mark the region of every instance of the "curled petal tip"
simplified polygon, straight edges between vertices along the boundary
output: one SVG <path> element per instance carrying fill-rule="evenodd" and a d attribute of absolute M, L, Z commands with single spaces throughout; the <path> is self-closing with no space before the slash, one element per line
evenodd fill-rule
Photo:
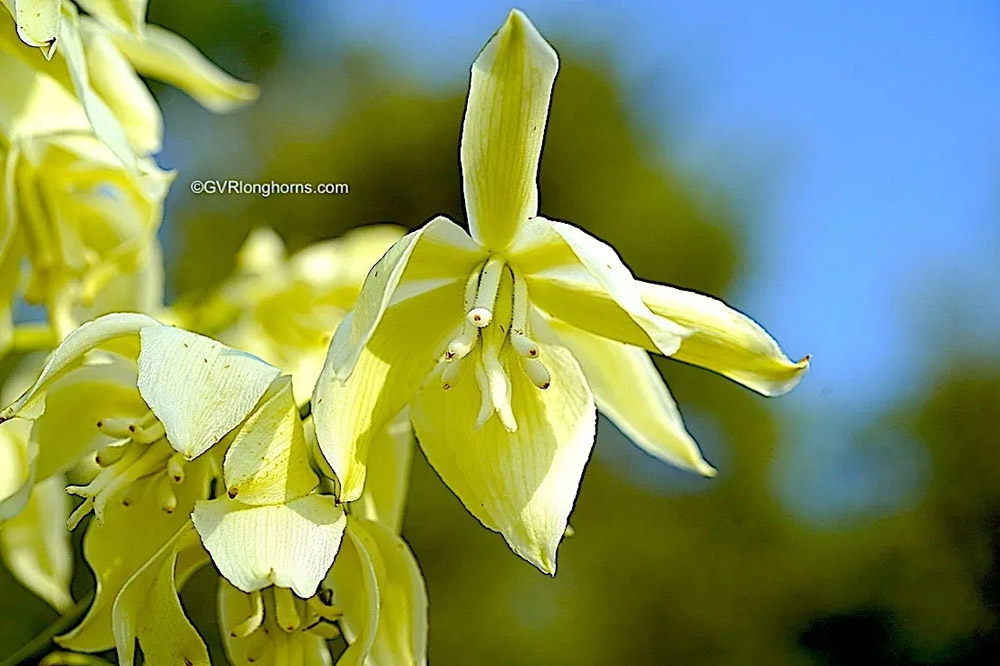
<path fill-rule="evenodd" d="M 812 359 L 812 354 L 807 354 L 795 364 L 796 366 L 804 369 L 809 367 Z"/>
<path fill-rule="evenodd" d="M 715 478 L 718 474 L 718 470 L 706 462 L 702 461 L 695 470 L 705 478 Z"/>

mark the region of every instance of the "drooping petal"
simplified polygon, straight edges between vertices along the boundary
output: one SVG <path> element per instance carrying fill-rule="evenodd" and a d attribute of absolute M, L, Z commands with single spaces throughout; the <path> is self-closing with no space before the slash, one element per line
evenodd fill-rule
<path fill-rule="evenodd" d="M 247 353 L 229 348 L 214 340 L 174 327 L 159 326 L 143 328 L 140 334 L 140 343 L 138 387 L 142 396 L 164 426 L 168 439 L 173 447 L 191 460 L 200 455 L 246 418 L 273 381 L 280 373 L 278 369 Z"/>
<path fill-rule="evenodd" d="M 97 581 L 95 597 L 84 619 L 68 633 L 55 639 L 61 647 L 83 652 L 97 652 L 114 648 L 115 640 L 112 631 L 112 607 L 116 598 L 128 580 L 158 553 L 188 520 L 196 501 L 208 496 L 209 482 L 213 475 L 213 464 L 206 457 L 186 465 L 186 480 L 174 489 L 178 504 L 171 514 L 162 510 L 154 492 L 139 492 L 128 506 L 120 502 L 110 502 L 103 514 L 103 522 L 91 519 L 83 542 L 84 556 Z"/>
<path fill-rule="evenodd" d="M 24 421 L 11 421 L 0 424 L 0 523 L 12 518 L 22 511 L 29 500 L 35 477 L 35 468 L 37 456 L 37 444 L 29 439 L 31 424 Z"/>
<path fill-rule="evenodd" d="M 112 613 L 113 627 L 119 665 L 132 666 L 134 662 L 136 639 L 142 649 L 143 661 L 151 666 L 171 666 L 180 664 L 194 666 L 210 666 L 208 651 L 200 636 L 186 616 L 178 595 L 179 580 L 178 559 L 182 551 L 193 549 L 201 550 L 191 526 L 188 522 L 163 548 L 129 579 L 115 600 Z"/>
<path fill-rule="evenodd" d="M 374 334 L 391 304 L 452 282 L 461 282 L 461 289 L 472 270 L 485 257 L 485 252 L 455 223 L 444 217 L 437 217 L 392 245 L 370 271 L 355 304 L 350 320 L 341 324 L 331 345 L 323 375 L 345 379 L 351 375 L 365 347 Z M 425 318 L 408 322 L 410 329 L 428 323 Z M 459 295 L 458 304 L 463 302 Z"/>
<path fill-rule="evenodd" d="M 415 558 L 405 542 L 385 526 L 376 522 L 351 518 L 348 529 L 354 540 L 363 544 L 365 553 L 370 557 L 378 586 L 379 602 L 378 626 L 372 646 L 365 662 L 366 666 L 394 666 L 398 664 L 423 665 L 427 660 L 427 595 L 423 578 Z M 351 623 L 355 618 L 345 615 L 345 622 Z"/>
<path fill-rule="evenodd" d="M 61 20 L 61 0 L 13 0 L 15 18 L 18 36 L 28 45 L 41 48 L 46 58 L 51 58 L 56 46 Z"/>
<path fill-rule="evenodd" d="M 653 312 L 681 324 L 691 332 L 674 355 L 675 359 L 713 370 L 768 397 L 780 395 L 796 387 L 810 365 L 808 356 L 795 363 L 790 360 L 771 336 L 756 322 L 717 299 L 694 292 L 663 285 L 639 282 L 639 287 L 643 300 Z"/>
<path fill-rule="evenodd" d="M 539 390 L 521 371 L 513 357 L 508 359 L 513 414 L 518 425 L 516 432 L 508 432 L 498 418 L 490 418 L 478 430 L 475 426 L 481 398 L 476 382 L 467 377 L 446 392 L 436 383 L 427 384 L 410 405 L 418 440 L 431 465 L 472 514 L 488 528 L 502 533 L 513 551 L 546 573 L 555 573 L 557 547 L 562 538 L 594 440 L 596 415 L 593 397 L 581 371 L 569 351 L 558 346 L 540 345 L 540 357 L 551 374 L 551 387 Z"/>
<path fill-rule="evenodd" d="M 366 519 L 379 522 L 398 534 L 401 530 L 408 488 L 411 463 L 415 442 L 408 409 L 404 410 L 387 424 L 373 439 L 368 455 L 368 471 L 363 492 L 358 502 L 359 514 Z"/>
<path fill-rule="evenodd" d="M 119 120 L 104 101 L 91 86 L 91 80 L 79 27 L 80 19 L 74 6 L 68 3 L 62 3 L 63 16 L 60 27 L 59 48 L 65 62 L 72 85 L 85 110 L 97 138 L 101 140 L 128 169 L 138 170 L 137 156 L 128 141 L 126 131 Z"/>
<path fill-rule="evenodd" d="M 599 335 L 668 355 L 675 353 L 687 332 L 682 326 L 651 312 L 642 299 L 635 279 L 613 248 L 572 225 L 543 218 L 535 218 L 523 226 L 511 249 L 510 264 L 525 276 L 531 303 L 554 317 Z"/>
<path fill-rule="evenodd" d="M 697 445 L 685 428 L 679 411 L 662 378 L 645 350 L 606 339 L 554 320 L 550 324 L 578 362 L 594 395 L 598 409 L 613 422 L 638 446 L 656 458 L 710 477 L 716 474 L 716 470 L 704 460 Z"/>
<path fill-rule="evenodd" d="M 47 393 L 45 411 L 34 423 L 31 436 L 38 446 L 36 473 L 38 481 L 67 470 L 84 457 L 117 441 L 99 429 L 98 425 L 102 420 L 115 419 L 134 424 L 149 412 L 136 387 L 136 369 L 133 361 L 110 355 L 108 363 L 84 366 L 61 377 L 52 383 Z"/>
<path fill-rule="evenodd" d="M 78 99 L 55 79 L 21 60 L 4 54 L 0 59 L 0 76 L 4 82 L 4 95 L 0 97 L 0 134 L 12 140 L 16 140 L 56 132 L 89 132 L 91 125 Z M 15 199 L 14 180 L 8 177 L 6 185 L 8 192 L 4 198 L 10 201 Z M 13 165 L 9 165 L 8 175 L 14 174 Z M 16 155 L 18 150 L 14 149 L 9 155 Z"/>
<path fill-rule="evenodd" d="M 255 505 L 284 503 L 304 496 L 317 486 L 318 480 L 310 466 L 305 438 L 297 406 L 293 397 L 291 377 L 285 376 L 275 381 L 262 403 L 247 420 L 237 433 L 226 454 L 224 465 L 225 480 L 229 495 L 245 504 Z"/>
<path fill-rule="evenodd" d="M 237 109 L 256 100 L 259 92 L 256 85 L 238 80 L 218 68 L 185 39 L 178 35 L 157 25 L 145 24 L 141 36 L 121 32 L 113 33 L 118 46 L 140 74 L 163 81 L 185 92 L 209 110 L 222 113 Z"/>
<path fill-rule="evenodd" d="M 472 236 L 490 249 L 501 250 L 507 246 L 522 224 L 537 214 L 538 203 L 537 174 L 552 88 L 558 69 L 558 55 L 523 13 L 512 9 L 505 23 L 483 48 L 472 67 L 469 93 L 461 138 L 461 158 L 466 209 Z"/>
<path fill-rule="evenodd" d="M 7 567 L 17 580 L 60 612 L 66 612 L 73 606 L 73 600 L 69 590 L 73 571 L 73 556 L 69 533 L 66 529 L 66 520 L 70 511 L 70 499 L 64 490 L 65 482 L 62 478 L 56 477 L 34 487 L 29 501 L 22 512 L 4 524 L 0 530 L 0 552 Z"/>
<path fill-rule="evenodd" d="M 286 504 L 263 506 L 249 506 L 225 497 L 197 503 L 192 517 L 204 544 L 222 575 L 239 589 L 249 592 L 273 585 L 291 588 L 299 597 L 308 598 L 315 593 L 320 582 L 327 573 L 338 551 L 346 523 L 343 511 L 331 495 L 310 495 Z"/>
<path fill-rule="evenodd" d="M 375 642 L 380 616 L 380 593 L 373 557 L 364 540 L 360 539 L 353 529 L 348 529 L 346 541 L 331 570 L 326 582 L 333 590 L 333 602 L 342 609 L 344 614 L 340 624 L 348 647 L 337 662 L 337 666 L 359 666 L 366 664 Z"/>
<path fill-rule="evenodd" d="M 87 352 L 122 338 L 134 336 L 144 327 L 157 327 L 162 326 L 157 321 L 145 315 L 134 313 L 116 313 L 103 316 L 82 325 L 69 334 L 49 357 L 37 380 L 17 401 L 0 411 L 0 422 L 17 416 L 28 419 L 37 418 L 43 409 L 44 390 L 56 379 L 81 363 Z"/>
<path fill-rule="evenodd" d="M 464 285 L 456 281 L 429 292 L 401 301 L 387 310 L 374 336 L 370 339 L 352 373 L 346 381 L 340 381 L 334 375 L 329 357 L 315 388 L 312 405 L 319 447 L 340 481 L 340 500 L 355 501 L 360 497 L 365 483 L 368 450 L 372 442 L 409 401 L 437 363 L 449 339 L 455 335 L 462 313 Z M 338 329 L 330 349 L 333 354 L 342 330 L 350 328 L 353 315 L 349 315 Z M 456 322 L 451 330 L 442 325 L 436 325 L 440 321 Z"/>
<path fill-rule="evenodd" d="M 90 79 L 94 89 L 109 106 L 122 123 L 129 141 L 139 153 L 148 154 L 159 152 L 162 146 L 163 122 L 162 113 L 149 90 L 112 40 L 111 36 L 102 28 L 81 20 L 81 27 Z"/>
<path fill-rule="evenodd" d="M 141 34 L 145 25 L 145 18 L 148 0 L 80 0 L 76 2 L 89 14 L 95 17 L 104 24 L 119 29 L 127 30 L 135 34 Z"/>

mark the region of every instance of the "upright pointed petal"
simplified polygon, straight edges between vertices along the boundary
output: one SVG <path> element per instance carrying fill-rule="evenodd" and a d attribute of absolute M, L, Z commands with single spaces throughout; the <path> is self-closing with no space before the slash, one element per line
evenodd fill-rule
<path fill-rule="evenodd" d="M 152 558 L 131 577 L 115 600 L 112 613 L 113 626 L 119 662 L 122 666 L 130 666 L 134 663 L 136 639 L 142 649 L 144 662 L 154 666 L 170 666 L 180 664 L 195 666 L 210 666 L 208 651 L 199 634 L 186 616 L 178 595 L 178 558 L 183 549 L 200 548 L 189 522 Z"/>
<path fill-rule="evenodd" d="M 44 390 L 56 379 L 80 363 L 88 352 L 122 338 L 136 336 L 143 327 L 161 327 L 157 321 L 145 315 L 133 313 L 115 313 L 104 316 L 82 325 L 69 334 L 49 357 L 37 380 L 17 401 L 0 411 L 0 422 L 18 416 L 22 418 L 37 418 L 43 407 Z"/>
<path fill-rule="evenodd" d="M 610 419 L 638 446 L 656 458 L 710 477 L 717 472 L 704 460 L 696 443 L 685 429 L 680 413 L 663 380 L 645 350 L 603 338 L 553 320 L 551 326 L 579 363 L 594 394 L 598 409 Z"/>
<path fill-rule="evenodd" d="M 227 347 L 211 339 L 172 326 L 145 327 L 140 333 L 140 343 L 138 389 L 164 427 L 171 445 L 191 460 L 200 455 L 245 419 L 280 372 L 255 356 Z"/>
<path fill-rule="evenodd" d="M 392 245 L 369 272 L 355 305 L 351 318 L 340 326 L 331 345 L 324 374 L 342 379 L 349 377 L 366 346 L 380 324 L 390 304 L 451 282 L 461 282 L 461 288 L 474 267 L 483 259 L 485 254 L 458 225 L 444 217 L 437 217 Z M 460 295 L 457 304 L 463 303 Z"/>
<path fill-rule="evenodd" d="M 192 518 L 204 544 L 222 575 L 239 589 L 249 592 L 273 585 L 290 588 L 300 597 L 307 598 L 316 593 L 317 587 L 328 571 L 338 551 L 346 523 L 345 515 L 331 495 L 310 495 L 287 504 L 266 506 L 248 506 L 224 497 L 197 503 Z"/>
<path fill-rule="evenodd" d="M 359 666 L 366 665 L 377 635 L 380 612 L 380 593 L 373 556 L 364 540 L 359 538 L 353 529 L 348 529 L 346 542 L 331 570 L 326 582 L 333 590 L 333 602 L 343 610 L 344 615 L 340 624 L 348 647 L 337 662 L 337 666 Z"/>
<path fill-rule="evenodd" d="M 523 227 L 511 250 L 511 264 L 525 276 L 532 303 L 554 317 L 599 335 L 668 355 L 676 351 L 687 332 L 683 327 L 650 311 L 642 299 L 635 279 L 613 248 L 571 224 L 535 217 Z"/>
<path fill-rule="evenodd" d="M 379 602 L 378 626 L 372 646 L 365 662 L 366 666 L 424 665 L 427 661 L 427 595 L 422 574 L 412 553 L 404 541 L 382 524 L 362 519 L 351 519 L 349 528 L 353 539 L 363 543 L 366 554 L 370 557 L 378 586 Z"/>
<path fill-rule="evenodd" d="M 467 377 L 446 392 L 436 383 L 427 384 L 410 406 L 419 443 L 432 466 L 468 509 L 488 528 L 502 533 L 513 551 L 546 573 L 555 573 L 557 548 L 565 530 L 594 440 L 596 415 L 593 398 L 582 373 L 569 351 L 557 346 L 541 345 L 540 355 L 551 374 L 551 386 L 544 390 L 537 388 L 517 366 L 515 359 L 509 359 L 512 410 L 518 427 L 514 433 L 508 432 L 498 418 L 491 418 L 477 430 L 476 421 L 481 397 L 476 383 Z"/>
<path fill-rule="evenodd" d="M 537 214 L 538 204 L 537 174 L 552 88 L 558 69 L 557 54 L 523 13 L 515 9 L 482 50 L 473 65 L 461 142 L 461 158 L 466 209 L 472 236 L 491 249 L 502 250 L 508 245 L 522 224 Z"/>
<path fill-rule="evenodd" d="M 219 113 L 229 112 L 249 104 L 257 99 L 259 91 L 256 85 L 238 80 L 223 71 L 213 64 L 183 37 L 156 25 L 146 23 L 141 36 L 125 33 L 114 33 L 118 46 L 140 74 L 157 79 L 181 89 L 209 110 Z"/>
<path fill-rule="evenodd" d="M 312 406 L 319 446 L 340 481 L 340 500 L 353 501 L 360 497 L 365 481 L 368 450 L 372 441 L 408 402 L 437 363 L 449 339 L 454 336 L 463 315 L 464 280 L 447 283 L 441 287 L 401 301 L 386 310 L 374 335 L 368 342 L 348 379 L 344 382 L 335 376 L 333 358 L 344 330 L 350 330 L 353 314 L 347 317 L 338 330 L 314 392 Z M 454 322 L 450 328 L 443 322 Z"/>
<path fill-rule="evenodd" d="M 5 524 L 0 531 L 0 552 L 7 567 L 17 580 L 60 612 L 68 611 L 73 603 L 69 588 L 73 571 L 73 553 L 65 523 L 70 511 L 70 500 L 64 490 L 65 482 L 63 478 L 56 477 L 35 486 L 28 503 L 23 511 Z"/>
<path fill-rule="evenodd" d="M 229 496 L 245 504 L 259 505 L 284 503 L 304 496 L 319 483 L 309 464 L 307 447 L 298 409 L 293 397 L 291 377 L 285 376 L 277 379 L 262 403 L 246 421 L 236 435 L 225 456 L 224 473 Z"/>
<path fill-rule="evenodd" d="M 381 523 L 397 534 L 401 532 L 407 494 L 412 456 L 416 443 L 411 425 L 409 410 L 404 410 L 387 424 L 373 439 L 368 455 L 368 471 L 363 492 L 358 502 L 359 514 L 366 519 Z"/>
<path fill-rule="evenodd" d="M 41 48 L 46 58 L 51 58 L 54 51 L 59 33 L 61 18 L 61 0 L 13 0 L 15 18 L 18 36 L 28 45 Z"/>
<path fill-rule="evenodd" d="M 756 322 L 717 299 L 694 292 L 663 285 L 640 282 L 639 287 L 644 301 L 654 313 L 671 319 L 691 331 L 673 358 L 712 370 L 767 396 L 781 395 L 795 387 L 801 380 L 809 366 L 808 355 L 796 363 L 790 360 L 771 336 Z"/>

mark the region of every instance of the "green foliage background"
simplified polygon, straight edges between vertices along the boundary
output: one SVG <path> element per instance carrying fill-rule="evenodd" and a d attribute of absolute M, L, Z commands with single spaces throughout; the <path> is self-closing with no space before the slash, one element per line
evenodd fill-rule
<path fill-rule="evenodd" d="M 430 660 L 436 664 L 994 664 L 1000 650 L 997 614 L 1000 610 L 1000 458 L 995 423 L 1000 410 L 1000 349 L 936 361 L 935 379 L 917 397 L 875 414 L 797 414 L 704 371 L 668 361 L 659 363 L 692 430 L 721 474 L 712 482 L 690 477 L 649 459 L 604 420 L 572 521 L 577 533 L 562 545 L 558 577 L 549 580 L 511 554 L 499 537 L 482 529 L 417 455 L 404 534 L 423 565 L 431 598 Z M 262 83 L 261 103 L 233 117 L 214 118 L 175 92 L 157 87 L 168 120 L 166 165 L 184 167 L 169 200 L 164 236 L 173 298 L 209 288 L 229 271 L 234 253 L 252 226 L 273 225 L 294 249 L 368 222 L 393 221 L 413 228 L 439 212 L 463 220 L 457 154 L 464 95 L 463 85 L 440 86 L 404 77 L 372 51 L 340 51 L 326 61 L 304 59 L 281 29 L 274 5 L 196 2 L 153 2 L 151 18 L 187 36 L 231 71 Z M 630 109 L 614 71 L 602 65 L 601 54 L 575 51 L 567 36 L 555 35 L 562 58 L 541 172 L 542 209 L 548 216 L 572 220 L 615 246 L 638 276 L 726 297 L 747 270 L 744 221 L 756 203 L 727 183 L 701 181 L 677 167 Z M 773 481 L 779 452 L 811 436 L 809 425 L 833 418 L 864 426 L 858 447 L 881 456 L 912 456 L 926 466 L 916 497 L 892 512 L 819 526 L 798 518 L 782 503 Z M 193 178 L 350 183 L 347 196 L 195 197 L 186 188 Z M 53 619 L 53 614 L 0 571 L 3 608 L 19 608 L 0 629 L 0 649 L 13 650 Z M 212 577 L 202 576 L 189 585 L 184 602 L 216 649 Z M 86 591 L 90 578 L 82 565 L 77 588 Z M 456 56 L 459 69 L 472 54 Z"/>

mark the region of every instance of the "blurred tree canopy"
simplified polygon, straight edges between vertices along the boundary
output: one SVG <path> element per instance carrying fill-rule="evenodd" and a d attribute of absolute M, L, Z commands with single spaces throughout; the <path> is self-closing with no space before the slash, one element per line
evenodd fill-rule
<path fill-rule="evenodd" d="M 577 533 L 562 546 L 558 577 L 548 579 L 509 553 L 499 537 L 479 527 L 418 455 L 404 533 L 424 568 L 431 601 L 430 658 L 434 664 L 972 664 L 996 662 L 1000 649 L 997 615 L 1000 610 L 1000 453 L 994 419 L 1000 412 L 1000 353 L 947 366 L 921 396 L 868 424 L 872 432 L 899 432 L 926 447 L 930 463 L 925 488 L 915 503 L 890 516 L 824 530 L 803 523 L 783 506 L 770 481 L 777 448 L 795 445 L 772 403 L 712 374 L 669 361 L 659 363 L 696 438 L 722 473 L 711 482 L 690 477 L 646 457 L 604 420 L 572 521 Z M 365 223 L 392 221 L 412 228 L 438 213 L 463 221 L 457 148 L 465 94 L 461 84 L 443 91 L 404 77 L 370 51 L 354 50 L 324 61 L 295 59 L 274 5 L 152 2 L 151 19 L 177 29 L 237 74 L 259 78 L 263 94 L 259 105 L 230 119 L 211 119 L 166 93 L 168 141 L 216 139 L 183 147 L 197 158 L 173 188 L 166 229 L 172 293 L 183 296 L 207 288 L 227 273 L 236 250 L 251 227 L 272 225 L 294 249 Z M 637 123 L 615 72 L 572 50 L 572 41 L 553 36 L 562 56 L 541 170 L 541 207 L 547 216 L 574 221 L 615 246 L 638 276 L 724 296 L 746 270 L 739 207 L 721 195 L 725 184 L 696 182 L 658 152 L 656 137 Z M 193 177 L 288 182 L 347 182 L 351 194 L 336 196 L 191 196 L 186 187 Z M 0 572 L 3 602 L 25 609 L 0 635 L 0 646 L 13 649 L 53 619 L 46 609 Z M 218 650 L 211 621 L 215 589 L 199 589 L 197 576 L 185 594 L 186 607 Z M 463 72 L 474 54 L 464 54 L 454 65 Z M 90 577 L 81 570 L 77 588 L 85 591 Z"/>

